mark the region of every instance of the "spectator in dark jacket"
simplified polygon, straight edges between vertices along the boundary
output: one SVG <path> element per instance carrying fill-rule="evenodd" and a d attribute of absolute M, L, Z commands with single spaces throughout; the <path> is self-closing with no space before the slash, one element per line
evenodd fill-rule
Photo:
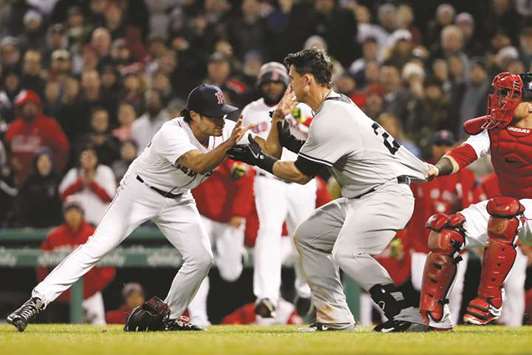
<path fill-rule="evenodd" d="M 33 172 L 24 182 L 16 199 L 15 206 L 15 223 L 17 226 L 41 228 L 49 227 L 57 225 L 61 222 L 61 210 L 62 206 L 58 188 L 60 181 L 59 175 L 53 170 L 51 153 L 49 149 L 43 149 L 35 156 L 33 170 Z"/>

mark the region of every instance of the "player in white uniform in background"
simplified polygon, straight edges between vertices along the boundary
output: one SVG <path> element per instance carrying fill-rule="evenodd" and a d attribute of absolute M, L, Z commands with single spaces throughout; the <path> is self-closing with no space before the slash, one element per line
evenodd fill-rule
<path fill-rule="evenodd" d="M 314 179 L 305 185 L 301 185 L 279 179 L 270 173 L 257 167 L 254 185 L 255 202 L 259 221 L 259 228 L 254 253 L 254 271 L 253 290 L 256 297 L 255 311 L 258 316 L 265 318 L 272 318 L 280 296 L 282 259 L 281 254 L 281 243 L 282 225 L 286 219 L 289 235 L 293 235 L 296 227 L 314 211 L 317 184 Z M 266 140 L 271 128 L 271 115 L 276 108 L 288 86 L 289 77 L 285 66 L 277 62 L 270 62 L 263 65 L 259 72 L 257 85 L 260 92 L 261 98 L 247 105 L 242 112 L 243 125 L 250 128 L 251 133 Z M 304 104 L 299 104 L 291 114 L 286 117 L 291 133 L 300 139 L 306 139 L 308 132 L 308 128 L 302 121 L 312 116 L 310 107 Z M 302 304 L 310 304 L 310 289 L 302 277 L 300 267 L 296 262 L 296 279 L 295 283 L 298 303 Z M 298 155 L 285 148 L 282 153 L 282 159 L 294 160 Z"/>
<path fill-rule="evenodd" d="M 34 288 L 31 298 L 6 318 L 8 322 L 22 332 L 30 320 L 86 273 L 106 254 L 118 246 L 136 227 L 151 219 L 179 253 L 184 261 L 173 281 L 164 303 L 159 300 L 153 301 L 164 320 L 154 329 L 148 324 L 137 324 L 128 329 L 131 315 L 125 330 L 198 330 L 202 329 L 179 319 L 214 262 L 209 239 L 202 226 L 200 217 L 190 190 L 201 183 L 225 158 L 228 151 L 245 133 L 240 120 L 235 124 L 223 119 L 227 114 L 236 111 L 236 107 L 225 104 L 223 93 L 218 87 L 210 85 L 200 85 L 190 92 L 183 115 L 165 123 L 139 157 L 134 160 L 121 182 L 118 191 L 92 237 L 68 256 L 40 283 Z"/>
<path fill-rule="evenodd" d="M 328 168 L 341 186 L 343 196 L 315 210 L 297 229 L 294 239 L 301 258 L 304 274 L 312 292 L 312 302 L 316 309 L 316 322 L 309 327 L 309 331 L 350 330 L 356 324 L 347 303 L 340 277 L 339 268 L 367 291 L 384 312 L 388 321 L 376 327 L 376 331 L 384 332 L 412 330 L 425 327 L 417 309 L 412 307 L 401 290 L 395 286 L 389 274 L 373 257 L 383 251 L 399 230 L 404 228 L 413 213 L 414 198 L 408 184 L 413 179 L 425 180 L 428 167 L 398 143 L 381 127 L 364 113 L 348 98 L 337 93 L 331 88 L 332 64 L 324 53 L 316 49 L 308 49 L 289 55 L 284 61 L 289 67 L 293 99 L 289 90 L 273 115 L 272 130 L 265 143 L 249 138 L 249 145 L 237 145 L 229 151 L 230 156 L 261 168 L 281 178 L 302 184 L 308 183 L 324 166 Z M 308 104 L 315 113 L 310 127 L 308 139 L 304 142 L 288 136 L 283 127 L 284 111 L 291 99 Z M 279 160 L 282 146 L 300 153 L 295 161 Z"/>

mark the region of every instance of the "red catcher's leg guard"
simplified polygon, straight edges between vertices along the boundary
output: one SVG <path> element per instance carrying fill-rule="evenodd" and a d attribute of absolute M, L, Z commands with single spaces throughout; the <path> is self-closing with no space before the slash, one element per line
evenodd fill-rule
<path fill-rule="evenodd" d="M 426 227 L 432 230 L 428 238 L 428 246 L 431 251 L 427 257 L 424 270 L 423 277 L 420 301 L 420 311 L 423 318 L 428 322 L 429 318 L 435 321 L 441 321 L 444 315 L 444 305 L 448 302 L 446 298 L 456 274 L 457 264 L 461 259 L 459 253 L 465 242 L 463 226 L 465 219 L 463 215 L 459 214 L 454 214 L 449 216 L 440 213 L 432 216 L 427 222 Z"/>
<path fill-rule="evenodd" d="M 488 223 L 488 234 L 489 240 L 483 256 L 480 284 L 478 290 L 478 296 L 470 302 L 464 320 L 469 323 L 478 324 L 486 324 L 500 317 L 502 302 L 502 290 L 503 284 L 514 263 L 516 255 L 515 243 L 519 221 L 517 217 L 524 212 L 524 208 L 519 201 L 513 198 L 505 197 L 497 197 L 490 200 L 487 206 L 487 210 L 490 215 Z"/>

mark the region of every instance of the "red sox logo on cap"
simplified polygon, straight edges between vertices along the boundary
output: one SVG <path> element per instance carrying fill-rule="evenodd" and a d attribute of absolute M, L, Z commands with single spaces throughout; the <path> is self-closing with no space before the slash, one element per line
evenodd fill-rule
<path fill-rule="evenodd" d="M 219 91 L 216 91 L 215 93 L 216 99 L 217 97 L 217 102 L 219 105 L 223 105 L 225 102 L 224 96 L 223 92 Z"/>

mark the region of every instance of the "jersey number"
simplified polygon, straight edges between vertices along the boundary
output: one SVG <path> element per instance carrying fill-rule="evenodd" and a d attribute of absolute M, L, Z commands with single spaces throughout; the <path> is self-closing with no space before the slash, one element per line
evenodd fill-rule
<path fill-rule="evenodd" d="M 375 123 L 371 124 L 375 134 L 376 135 L 381 135 L 383 138 L 383 142 L 385 146 L 390 152 L 393 156 L 397 152 L 400 147 L 400 144 L 383 129 L 379 124 Z"/>

